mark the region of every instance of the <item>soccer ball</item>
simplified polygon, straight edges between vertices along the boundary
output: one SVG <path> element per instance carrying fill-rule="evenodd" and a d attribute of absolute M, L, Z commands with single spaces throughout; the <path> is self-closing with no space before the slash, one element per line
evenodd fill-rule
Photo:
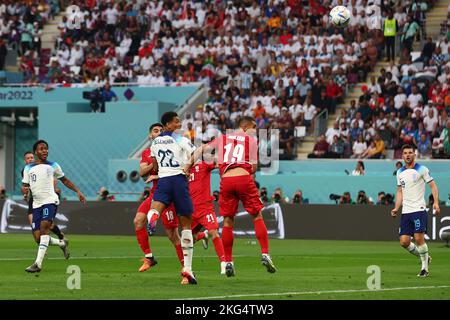
<path fill-rule="evenodd" d="M 351 14 L 349 10 L 344 6 L 336 6 L 330 11 L 329 15 L 329 19 L 334 26 L 340 28 L 346 27 L 349 23 L 350 22 Z"/>

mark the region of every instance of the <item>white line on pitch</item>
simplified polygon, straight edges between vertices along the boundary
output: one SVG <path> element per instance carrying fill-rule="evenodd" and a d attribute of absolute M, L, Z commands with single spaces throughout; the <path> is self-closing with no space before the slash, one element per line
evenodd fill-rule
<path fill-rule="evenodd" d="M 245 294 L 233 295 L 215 296 L 203 297 L 187 298 L 183 298 L 183 300 L 196 300 L 219 299 L 233 298 L 250 297 L 273 296 L 296 295 L 314 295 L 340 293 L 349 293 L 372 292 L 395 291 L 407 290 L 430 289 L 450 288 L 450 285 L 445 285 L 441 286 L 433 286 L 411 287 L 387 288 L 376 290 L 364 289 L 342 290 L 318 291 L 291 292 L 271 293 Z"/>
<path fill-rule="evenodd" d="M 143 257 L 141 256 L 123 256 L 107 257 L 109 256 L 101 257 L 92 257 L 88 256 L 78 257 L 72 257 L 71 255 L 71 259 L 138 259 Z M 329 256 L 307 256 L 281 255 L 277 255 L 277 257 L 291 257 L 305 259 L 331 259 L 335 257 Z M 29 258 L 0 258 L 0 261 L 22 261 L 29 260 Z M 369 258 L 351 257 L 351 260 L 367 260 L 371 261 L 375 258 Z M 196 259 L 201 258 L 217 258 L 217 255 L 209 255 L 205 256 L 196 256 Z M 51 260 L 64 260 L 66 258 L 58 257 L 45 258 Z M 157 255 L 158 258 L 171 258 L 175 256 L 161 255 Z M 251 256 L 241 255 L 236 255 L 232 256 L 238 258 L 243 257 L 247 257 L 251 258 Z M 400 259 L 396 258 L 395 260 L 405 261 L 409 261 L 412 259 Z M 384 260 L 392 261 L 392 259 L 384 259 L 376 258 L 377 261 Z"/>
<path fill-rule="evenodd" d="M 137 259 L 144 258 L 141 256 L 126 256 L 104 257 L 91 257 L 87 256 L 79 257 L 73 257 L 71 256 L 69 260 L 73 260 L 84 259 L 88 260 L 91 259 Z M 0 258 L 0 261 L 26 261 L 34 258 L 30 257 L 32 258 Z M 196 259 L 209 258 L 217 258 L 217 255 L 210 255 L 206 256 L 197 256 Z M 176 258 L 176 256 L 175 255 L 171 256 L 167 255 L 158 255 L 157 258 Z M 66 260 L 65 258 L 61 257 L 52 257 L 48 258 L 45 259 L 49 260 Z M 246 257 L 244 256 L 233 256 L 236 257 Z"/>

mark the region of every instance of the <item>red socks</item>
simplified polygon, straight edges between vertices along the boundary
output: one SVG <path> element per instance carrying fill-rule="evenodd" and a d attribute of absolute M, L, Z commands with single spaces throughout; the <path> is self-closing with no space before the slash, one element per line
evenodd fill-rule
<path fill-rule="evenodd" d="M 182 249 L 181 244 L 177 244 L 179 245 L 175 245 L 175 250 L 176 248 L 177 255 L 182 266 L 184 267 L 184 257 Z"/>
<path fill-rule="evenodd" d="M 225 256 L 225 261 L 228 262 L 234 261 L 232 259 L 232 248 L 234 239 L 233 228 L 231 227 L 224 226 L 222 230 L 222 240 Z"/>
<path fill-rule="evenodd" d="M 151 252 L 150 246 L 148 238 L 148 234 L 146 229 L 144 226 L 144 228 L 137 230 L 135 230 L 137 240 L 141 248 L 141 249 L 145 255 L 150 254 Z"/>
<path fill-rule="evenodd" d="M 265 223 L 263 219 L 254 220 L 255 235 L 259 242 L 261 247 L 261 250 L 262 254 L 268 254 L 269 250 L 268 238 L 268 234 L 267 229 Z"/>
<path fill-rule="evenodd" d="M 198 232 L 195 239 L 197 241 L 199 241 L 205 238 L 205 233 L 203 232 Z"/>
<path fill-rule="evenodd" d="M 226 261 L 225 256 L 224 247 L 222 241 L 223 240 L 219 238 L 221 237 L 217 237 L 213 239 L 212 239 L 217 255 L 219 258 L 220 262 L 222 262 Z"/>

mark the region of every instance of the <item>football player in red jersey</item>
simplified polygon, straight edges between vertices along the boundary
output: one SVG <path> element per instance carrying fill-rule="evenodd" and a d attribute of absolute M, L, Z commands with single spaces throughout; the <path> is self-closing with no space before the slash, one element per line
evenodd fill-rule
<path fill-rule="evenodd" d="M 210 142 L 207 147 L 198 148 L 191 160 L 191 164 L 202 155 L 203 151 L 214 148 L 217 158 L 221 179 L 220 185 L 219 208 L 220 215 L 224 216 L 224 222 L 222 232 L 222 240 L 225 252 L 226 266 L 226 273 L 228 277 L 234 276 L 235 272 L 232 256 L 234 218 L 237 212 L 239 201 L 243 203 L 245 210 L 252 216 L 254 224 L 256 237 L 260 244 L 262 256 L 261 262 L 266 267 L 268 272 L 274 273 L 276 269 L 269 254 L 268 236 L 267 229 L 262 214 L 263 205 L 259 197 L 259 193 L 252 175 L 256 172 L 257 164 L 257 142 L 250 134 L 254 133 L 256 125 L 255 120 L 251 117 L 244 116 L 239 120 L 239 128 L 233 133 L 224 135 Z"/>
<path fill-rule="evenodd" d="M 157 175 L 157 171 L 153 167 L 153 159 L 149 148 L 143 151 L 140 163 L 140 173 L 141 177 L 145 178 L 147 183 L 153 181 L 153 186 L 147 199 L 142 202 L 138 209 L 134 219 L 135 231 L 138 242 L 145 256 L 143 260 L 143 265 L 140 267 L 139 272 L 146 271 L 158 263 L 153 256 L 150 246 L 146 227 L 148 210 L 149 211 L 154 192 L 157 185 L 157 179 L 153 179 Z M 172 231 L 178 229 L 178 219 L 173 207 L 169 207 L 162 215 L 162 219 L 169 238 L 175 246 L 179 260 L 183 265 L 183 254 L 179 237 L 175 236 L 179 233 Z M 163 126 L 159 123 L 155 123 L 150 126 L 149 133 L 149 139 L 152 140 L 156 138 L 162 132 Z"/>
<path fill-rule="evenodd" d="M 189 189 L 194 208 L 194 212 L 192 216 L 192 224 L 191 228 L 194 236 L 195 241 L 203 240 L 205 249 L 207 248 L 208 238 L 211 238 L 221 265 L 221 273 L 225 275 L 225 266 L 226 268 L 225 256 L 223 244 L 218 232 L 219 226 L 216 216 L 213 204 L 214 197 L 211 196 L 210 187 L 210 183 L 211 171 L 215 169 L 216 165 L 213 158 L 211 160 L 205 159 L 194 164 L 190 171 L 189 178 Z M 202 227 L 206 229 L 204 232 L 199 232 Z"/>

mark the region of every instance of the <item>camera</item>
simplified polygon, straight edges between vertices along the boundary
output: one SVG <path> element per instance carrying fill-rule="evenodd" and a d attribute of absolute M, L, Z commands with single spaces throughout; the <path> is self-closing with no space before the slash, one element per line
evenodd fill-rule
<path fill-rule="evenodd" d="M 295 194 L 294 198 L 293 199 L 293 203 L 299 203 L 300 201 L 300 195 L 299 194 Z"/>
<path fill-rule="evenodd" d="M 330 200 L 332 200 L 336 201 L 340 200 L 342 196 L 340 195 L 334 194 L 330 194 L 330 197 L 329 195 Z"/>
<path fill-rule="evenodd" d="M 215 202 L 219 201 L 219 192 L 218 191 L 214 191 L 213 194 L 213 195 L 215 199 L 214 201 L 217 201 Z"/>
<path fill-rule="evenodd" d="M 85 91 L 82 93 L 83 99 L 88 100 L 90 101 L 90 105 L 93 112 L 104 112 L 104 101 L 101 89 L 96 89 L 92 91 Z"/>

